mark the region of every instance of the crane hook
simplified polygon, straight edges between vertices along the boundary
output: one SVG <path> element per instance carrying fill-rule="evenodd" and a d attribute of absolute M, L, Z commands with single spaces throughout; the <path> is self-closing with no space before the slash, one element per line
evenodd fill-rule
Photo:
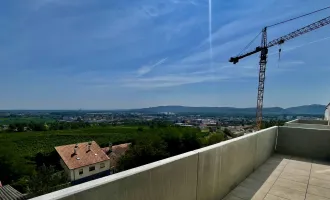
<path fill-rule="evenodd" d="M 279 46 L 279 51 L 278 49 L 279 52 L 278 63 L 278 67 L 279 69 L 279 65 L 281 57 L 281 43 Z"/>

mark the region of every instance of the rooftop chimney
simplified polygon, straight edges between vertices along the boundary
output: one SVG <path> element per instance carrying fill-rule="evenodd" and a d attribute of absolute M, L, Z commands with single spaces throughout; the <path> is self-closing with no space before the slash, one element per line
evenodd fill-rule
<path fill-rule="evenodd" d="M 109 142 L 109 152 L 107 153 L 111 153 L 112 151 L 112 144 L 113 143 Z"/>
<path fill-rule="evenodd" d="M 76 155 L 77 154 L 78 144 L 76 144 L 74 148 L 74 154 Z"/>
<path fill-rule="evenodd" d="M 91 150 L 91 146 L 92 142 L 90 141 L 89 140 L 87 147 L 88 147 L 87 151 L 90 151 Z"/>

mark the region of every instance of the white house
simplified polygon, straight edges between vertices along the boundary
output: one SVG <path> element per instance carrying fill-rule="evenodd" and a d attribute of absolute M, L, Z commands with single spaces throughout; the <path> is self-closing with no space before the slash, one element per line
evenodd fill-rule
<path fill-rule="evenodd" d="M 62 159 L 60 161 L 62 166 L 66 172 L 70 181 L 74 184 L 85 182 L 91 180 L 108 175 L 110 175 L 110 158 L 106 154 L 99 146 L 95 141 L 88 142 L 75 144 L 73 144 L 55 147 L 56 150 Z"/>

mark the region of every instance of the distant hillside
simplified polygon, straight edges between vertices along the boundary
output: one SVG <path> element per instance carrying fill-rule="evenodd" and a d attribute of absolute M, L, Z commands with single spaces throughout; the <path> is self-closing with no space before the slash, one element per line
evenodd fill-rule
<path fill-rule="evenodd" d="M 295 107 L 291 107 L 286 109 L 287 114 L 288 113 L 301 114 L 309 114 L 314 115 L 321 114 L 323 115 L 325 111 L 325 107 L 327 106 L 323 105 L 314 104 L 312 105 L 307 105 Z"/>
<path fill-rule="evenodd" d="M 154 107 L 128 110 L 132 112 L 153 113 L 167 112 L 180 113 L 199 113 L 220 114 L 239 114 L 246 115 L 255 114 L 257 108 L 245 108 L 223 107 L 196 107 L 176 106 L 157 106 L 159 107 Z M 279 107 L 272 107 L 264 108 L 263 111 L 264 114 L 271 114 L 275 115 L 284 114 L 301 114 L 316 115 L 323 114 L 325 109 L 325 105 L 319 105 L 313 104 L 315 105 L 307 105 L 295 107 L 291 107 L 286 109 Z"/>

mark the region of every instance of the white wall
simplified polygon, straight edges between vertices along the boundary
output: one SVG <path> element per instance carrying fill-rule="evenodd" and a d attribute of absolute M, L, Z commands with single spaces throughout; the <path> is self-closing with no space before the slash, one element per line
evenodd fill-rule
<path fill-rule="evenodd" d="M 72 170 L 71 170 L 74 174 L 74 179 L 72 180 L 78 180 L 82 178 L 84 178 L 88 176 L 96 174 L 107 170 L 110 170 L 110 160 L 108 160 L 103 162 L 102 162 L 80 168 L 79 168 Z M 92 167 L 90 166 L 95 166 L 95 170 L 93 171 L 89 171 L 89 167 Z M 105 164 L 105 166 L 104 168 L 100 168 L 100 164 L 103 163 Z M 82 169 L 83 169 L 83 174 L 81 175 L 79 174 L 79 170 Z"/>
<path fill-rule="evenodd" d="M 74 175 L 72 170 L 69 170 L 69 169 L 62 159 L 60 159 L 60 164 L 63 168 L 68 177 L 68 180 L 73 181 L 74 179 Z"/>

